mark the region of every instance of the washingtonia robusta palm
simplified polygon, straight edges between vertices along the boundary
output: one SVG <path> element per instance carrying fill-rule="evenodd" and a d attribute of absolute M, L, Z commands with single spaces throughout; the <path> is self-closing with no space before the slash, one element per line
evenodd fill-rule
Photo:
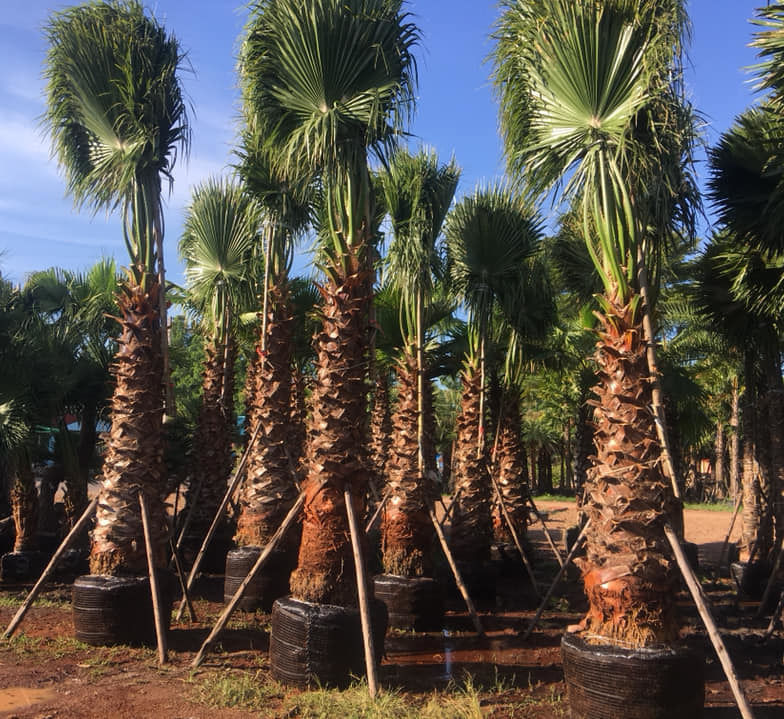
<path fill-rule="evenodd" d="M 189 299 L 199 315 L 205 339 L 205 354 L 202 378 L 202 399 L 192 447 L 186 504 L 191 518 L 190 532 L 201 538 L 206 532 L 225 493 L 232 462 L 231 449 L 233 426 L 233 371 L 236 346 L 232 338 L 240 313 L 253 304 L 254 270 L 251 260 L 259 235 L 260 208 L 246 193 L 242 184 L 221 179 L 211 179 L 195 188 L 187 209 L 179 250 L 184 263 Z"/>
<path fill-rule="evenodd" d="M 447 217 L 446 232 L 449 271 L 453 291 L 469 312 L 469 347 L 462 370 L 463 391 L 457 425 L 453 465 L 454 486 L 461 491 L 452 521 L 452 538 L 455 555 L 463 561 L 488 560 L 493 534 L 491 512 L 493 493 L 488 471 L 488 461 L 485 434 L 487 354 L 492 316 L 502 298 L 511 298 L 525 279 L 525 269 L 538 249 L 541 237 L 540 219 L 524 200 L 500 184 L 486 188 L 479 188 L 459 201 Z"/>
<path fill-rule="evenodd" d="M 161 282 L 163 223 L 161 199 L 163 180 L 171 181 L 177 153 L 187 151 L 189 140 L 188 118 L 179 76 L 186 60 L 178 42 L 134 0 L 118 2 L 90 3 L 53 13 L 45 29 L 49 47 L 45 65 L 47 107 L 43 120 L 52 138 L 53 151 L 65 175 L 67 189 L 77 203 L 97 210 L 121 208 L 125 245 L 129 255 L 128 274 L 117 295 L 123 329 L 113 370 L 117 384 L 112 402 L 112 423 L 104 461 L 103 484 L 91 554 L 91 572 L 98 574 L 147 572 L 137 492 L 143 490 L 150 500 L 156 563 L 165 564 L 166 527 L 160 495 L 163 488 L 163 451 L 161 430 L 163 411 L 162 319 L 165 311 Z"/>
<path fill-rule="evenodd" d="M 412 52 L 419 35 L 399 0 L 268 0 L 251 4 L 251 16 L 241 51 L 241 73 L 245 106 L 284 176 L 318 175 L 324 207 L 319 238 L 323 281 L 322 326 L 315 339 L 318 354 L 316 379 L 313 388 L 311 429 L 306 459 L 305 506 L 298 568 L 291 577 L 291 591 L 297 599 L 355 606 L 357 593 L 349 571 L 352 559 L 343 499 L 344 488 L 349 487 L 359 510 L 364 500 L 367 477 L 363 447 L 365 438 L 368 314 L 372 276 L 370 260 L 375 198 L 368 168 L 368 153 L 389 149 L 412 108 L 416 71 Z"/>
<path fill-rule="evenodd" d="M 693 134 L 690 110 L 682 95 L 680 65 L 687 22 L 683 4 L 677 1 L 507 0 L 496 34 L 495 71 L 501 102 L 501 117 L 509 168 L 539 194 L 559 189 L 562 197 L 579 198 L 584 240 L 602 281 L 596 361 L 599 369 L 595 415 L 597 456 L 589 473 L 586 512 L 592 523 L 586 537 L 587 554 L 581 565 L 590 608 L 582 626 L 595 634 L 640 645 L 674 639 L 678 635 L 674 606 L 676 575 L 662 524 L 675 509 L 670 484 L 661 472 L 662 457 L 655 419 L 645 340 L 651 329 L 645 326 L 647 274 L 671 228 L 692 221 L 688 194 L 679 191 L 689 187 L 687 165 Z"/>
<path fill-rule="evenodd" d="M 387 466 L 387 483 L 389 494 L 382 521 L 382 547 L 385 572 L 405 576 L 423 576 L 429 572 L 429 551 L 433 532 L 428 513 L 431 491 L 426 474 L 426 444 L 433 448 L 433 437 L 426 438 L 426 405 L 432 414 L 432 391 L 425 364 L 425 314 L 432 295 L 434 276 L 440 262 L 437 241 L 459 179 L 459 171 L 454 161 L 439 166 L 435 152 L 422 150 L 415 154 L 399 149 L 379 178 L 394 235 L 387 256 L 389 282 L 398 290 L 399 310 L 404 338 L 402 352 L 395 365 L 398 389 L 397 400 L 392 418 L 393 431 Z"/>

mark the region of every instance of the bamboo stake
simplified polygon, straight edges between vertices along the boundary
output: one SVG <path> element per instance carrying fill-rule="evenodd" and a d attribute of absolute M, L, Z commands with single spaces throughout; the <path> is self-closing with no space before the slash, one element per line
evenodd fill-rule
<path fill-rule="evenodd" d="M 725 553 L 727 550 L 728 544 L 740 509 L 742 505 L 742 495 L 738 495 L 736 500 L 734 509 L 729 528 L 723 542 L 720 554 L 718 560 L 714 577 L 716 579 L 719 577 Z"/>
<path fill-rule="evenodd" d="M 575 555 L 582 543 L 586 531 L 590 523 L 590 518 L 582 528 L 568 555 L 564 564 L 560 568 L 539 607 L 526 632 L 522 638 L 523 642 L 527 641 L 540 618 L 548 602 L 566 569 L 572 561 Z"/>
<path fill-rule="evenodd" d="M 450 517 L 450 515 L 455 507 L 460 494 L 463 488 L 459 487 L 456 491 L 454 496 L 448 508 L 445 505 L 445 513 L 440 525 L 443 528 Z"/>
<path fill-rule="evenodd" d="M 778 541 L 778 546 L 772 571 L 761 599 L 759 606 L 755 615 L 755 618 L 760 618 L 764 613 L 764 609 L 767 603 L 778 573 L 781 565 L 783 551 L 782 538 L 780 537 Z"/>
<path fill-rule="evenodd" d="M 97 506 L 99 497 L 96 495 L 84 511 L 80 518 L 63 540 L 36 583 L 2 635 L 2 639 L 9 639 L 17 628 L 42 589 L 44 583 L 53 571 L 57 563 L 67 549 L 71 546 L 91 517 Z"/>
<path fill-rule="evenodd" d="M 670 544 L 681 572 L 691 593 L 728 681 L 743 719 L 754 719 L 754 716 L 741 687 L 730 658 L 717 627 L 708 607 L 701 587 L 684 553 L 677 535 L 669 522 L 665 522 L 664 529 L 665 534 Z"/>
<path fill-rule="evenodd" d="M 191 500 L 175 545 L 178 550 L 180 549 L 185 535 L 189 527 L 197 505 L 199 500 L 204 479 L 204 474 L 202 473 L 197 481 L 192 495 L 190 499 Z"/>
<path fill-rule="evenodd" d="M 242 599 L 249 584 L 253 581 L 296 518 L 304 503 L 305 493 L 301 493 L 280 525 L 258 558 L 222 613 L 191 664 L 194 669 L 200 666 L 204 659 L 207 650 L 226 626 L 230 617 Z"/>
<path fill-rule="evenodd" d="M 390 492 L 388 490 L 379 503 L 374 513 L 370 519 L 367 523 L 364 530 L 365 534 L 369 533 L 375 524 L 383 509 L 390 496 Z"/>
<path fill-rule="evenodd" d="M 149 515 L 143 492 L 139 491 L 138 497 L 140 506 L 148 567 L 157 641 L 159 665 L 167 663 L 167 651 L 166 632 L 160 599 L 160 591 L 155 567 Z"/>
<path fill-rule="evenodd" d="M 550 547 L 557 559 L 560 566 L 564 567 L 564 561 L 551 536 L 543 517 L 538 510 L 530 493 L 528 493 L 527 499 L 536 517 L 542 525 L 543 531 Z"/>
<path fill-rule="evenodd" d="M 432 508 L 429 508 L 429 514 L 443 551 L 465 603 L 475 628 L 480 637 L 484 637 L 484 631 L 472 600 L 463 581 L 450 549 L 449 548 L 441 527 Z"/>
<path fill-rule="evenodd" d="M 171 552 L 183 597 L 186 601 L 187 606 L 189 613 L 191 622 L 196 622 L 197 620 L 196 614 L 187 588 L 183 570 L 179 557 L 179 553 L 173 543 L 171 536 L 169 539 L 169 547 Z"/>
<path fill-rule="evenodd" d="M 512 535 L 516 547 L 521 557 L 522 561 L 531 581 L 533 589 L 538 598 L 540 593 L 529 561 L 524 551 L 515 528 L 504 502 L 504 498 L 497 481 L 494 476 L 490 474 L 491 481 L 496 492 L 503 517 Z"/>
<path fill-rule="evenodd" d="M 252 447 L 261 431 L 263 424 L 259 422 L 245 449 L 239 465 L 226 492 L 199 550 L 189 574 L 186 586 L 189 592 L 191 590 L 206 550 L 216 531 L 225 509 L 239 484 Z M 180 621 L 186 602 L 185 595 L 179 605 L 175 617 L 175 621 Z"/>
<path fill-rule="evenodd" d="M 370 697 L 374 699 L 378 693 L 378 685 L 373 637 L 368 594 L 367 589 L 367 579 L 362 554 L 358 523 L 354 509 L 350 488 L 347 484 L 344 490 L 344 498 L 349 526 L 354 560 L 364 649 L 366 670 Z"/>

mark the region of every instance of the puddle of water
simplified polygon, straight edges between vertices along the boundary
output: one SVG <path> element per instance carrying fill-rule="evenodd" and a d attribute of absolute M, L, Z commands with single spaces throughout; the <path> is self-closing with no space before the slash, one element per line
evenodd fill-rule
<path fill-rule="evenodd" d="M 54 697 L 56 692 L 52 689 L 41 689 L 21 687 L 11 687 L 13 688 L 0 689 L 0 711 L 5 711 L 28 707 Z"/>
<path fill-rule="evenodd" d="M 444 642 L 444 675 L 448 678 L 452 679 L 452 645 L 449 639 L 451 635 L 450 631 L 446 629 L 443 630 Z"/>

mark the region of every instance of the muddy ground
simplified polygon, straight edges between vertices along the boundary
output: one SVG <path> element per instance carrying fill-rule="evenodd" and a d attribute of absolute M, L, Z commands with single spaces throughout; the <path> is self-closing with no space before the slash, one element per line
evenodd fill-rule
<path fill-rule="evenodd" d="M 496 605 L 479 607 L 487 636 L 478 639 L 458 598 L 450 600 L 445 632 L 438 634 L 389 633 L 380 677 L 386 702 L 382 707 L 367 705 L 362 688 L 347 692 L 301 692 L 281 687 L 268 678 L 268 615 L 238 615 L 200 669 L 193 672 L 189 664 L 221 610 L 218 578 L 212 582 L 212 596 L 196 601 L 198 623 L 174 623 L 169 637 L 170 663 L 159 668 L 154 648 L 89 647 L 73 640 L 69 585 L 52 585 L 31 610 L 13 641 L 0 643 L 0 717 L 26 719 L 109 717 L 114 719 L 164 717 L 168 719 L 262 717 L 433 717 L 532 717 L 546 719 L 569 716 L 561 668 L 560 639 L 567 625 L 579 621 L 585 605 L 575 573 L 561 586 L 532 637 L 524 643 L 521 638 L 536 608 L 536 599 L 526 590 L 522 570 L 509 562 L 500 578 Z M 779 626 L 770 641 L 759 643 L 769 618 L 754 619 L 756 605 L 738 598 L 727 577 L 703 584 L 757 719 L 784 718 L 784 630 Z M 706 719 L 739 716 L 727 684 L 688 594 L 679 597 L 687 641 L 703 648 L 707 660 Z M 711 573 L 731 518 L 729 512 L 686 510 L 686 539 L 699 545 L 701 576 Z M 538 582 L 546 587 L 558 567 L 539 527 L 529 529 Z M 540 502 L 557 544 L 562 545 L 564 528 L 574 523 L 574 503 Z M 0 586 L 0 625 L 7 625 L 27 591 L 24 586 Z"/>

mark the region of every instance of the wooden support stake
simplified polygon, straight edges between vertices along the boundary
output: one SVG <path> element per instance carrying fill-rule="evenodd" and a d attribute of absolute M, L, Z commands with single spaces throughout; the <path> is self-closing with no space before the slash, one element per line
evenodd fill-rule
<path fill-rule="evenodd" d="M 443 531 L 431 506 L 429 509 L 429 514 L 438 538 L 445 556 L 449 564 L 459 590 L 463 598 L 475 628 L 480 637 L 484 637 L 484 631 L 478 615 L 455 561 L 446 541 Z"/>
<path fill-rule="evenodd" d="M 370 519 L 367 523 L 364 530 L 366 535 L 370 532 L 373 527 L 378 519 L 384 507 L 390 496 L 390 492 L 387 491 L 382 498 L 379 503 L 374 513 Z"/>
<path fill-rule="evenodd" d="M 204 659 L 207 650 L 226 626 L 230 617 L 242 599 L 248 586 L 255 578 L 295 520 L 304 503 L 305 493 L 301 493 L 280 525 L 258 558 L 246 577 L 240 585 L 220 616 L 209 635 L 205 640 L 191 665 L 194 669 L 200 666 Z"/>
<path fill-rule="evenodd" d="M 735 505 L 729 528 L 723 542 L 720 554 L 717 562 L 714 579 L 718 579 L 720 575 L 721 569 L 725 554 L 727 550 L 730 538 L 738 515 L 742 504 L 742 494 L 739 494 L 737 499 Z"/>
<path fill-rule="evenodd" d="M 159 587 L 155 567 L 149 515 L 143 492 L 139 491 L 138 495 L 141 513 L 148 566 L 149 577 L 153 607 L 158 651 L 159 664 L 166 664 L 167 658 L 166 629 L 162 612 Z"/>
<path fill-rule="evenodd" d="M 776 555 L 772 571 L 761 599 L 755 617 L 756 618 L 762 617 L 778 573 L 781 566 L 783 550 L 782 541 L 784 538 L 779 537 Z"/>
<path fill-rule="evenodd" d="M 80 518 L 63 540 L 36 583 L 2 635 L 2 639 L 9 639 L 18 627 L 26 613 L 37 597 L 46 581 L 53 571 L 63 554 L 73 543 L 90 519 L 98 504 L 98 496 L 96 495 L 84 511 Z"/>
<path fill-rule="evenodd" d="M 494 476 L 490 474 L 491 481 L 495 490 L 503 517 L 512 535 L 516 547 L 520 555 L 525 568 L 531 581 L 533 589 L 537 597 L 541 597 L 531 565 L 524 551 L 516 530 L 504 502 L 504 498 L 499 485 Z"/>
<path fill-rule="evenodd" d="M 589 519 L 581 530 L 571 549 L 564 563 L 560 568 L 539 607 L 527 630 L 522 639 L 523 642 L 527 641 L 540 618 L 548 602 L 566 569 L 568 567 L 582 543 L 586 531 L 590 523 Z"/>
<path fill-rule="evenodd" d="M 445 513 L 440 525 L 443 528 L 449 519 L 452 512 L 455 507 L 460 494 L 462 491 L 462 487 L 459 487 L 450 503 L 449 507 L 445 507 Z"/>
<path fill-rule="evenodd" d="M 560 566 L 564 568 L 564 561 L 551 536 L 543 517 L 538 510 L 534 502 L 533 498 L 529 493 L 527 497 L 534 514 L 541 524 L 546 538 L 553 552 L 557 559 Z"/>
<path fill-rule="evenodd" d="M 264 424 L 259 422 L 245 449 L 239 465 L 225 494 L 199 550 L 189 573 L 186 585 L 188 591 L 191 590 L 207 548 L 215 533 L 226 507 L 237 488 L 242 478 L 244 469 L 251 450 Z M 185 596 L 183 596 L 175 616 L 175 621 L 180 621 L 186 602 Z"/>
<path fill-rule="evenodd" d="M 781 615 L 782 610 L 784 610 L 784 590 L 782 590 L 777 606 L 772 615 L 765 633 L 760 641 L 760 643 L 767 641 L 772 635 L 775 629 L 776 623 Z"/>
<path fill-rule="evenodd" d="M 175 545 L 178 550 L 180 549 L 184 538 L 190 525 L 193 516 L 198 503 L 204 479 L 203 473 L 199 478 L 190 497 L 190 501 Z"/>
<path fill-rule="evenodd" d="M 169 541 L 169 547 L 171 552 L 182 593 L 186 603 L 189 613 L 191 622 L 196 622 L 197 620 L 196 614 L 187 588 L 183 570 L 180 560 L 178 551 L 170 536 Z"/>
<path fill-rule="evenodd" d="M 681 572 L 691 593 L 726 676 L 743 719 L 754 719 L 754 716 L 741 687 L 730 658 L 717 627 L 708 607 L 701 587 L 684 553 L 679 540 L 670 523 L 666 522 L 664 526 L 664 531 L 672 549 Z"/>
<path fill-rule="evenodd" d="M 347 484 L 344 490 L 344 498 L 349 526 L 354 560 L 364 649 L 366 670 L 370 697 L 374 699 L 378 693 L 378 683 L 376 669 L 376 663 L 367 586 L 367 579 L 362 554 L 358 523 L 354 509 L 350 488 Z"/>

